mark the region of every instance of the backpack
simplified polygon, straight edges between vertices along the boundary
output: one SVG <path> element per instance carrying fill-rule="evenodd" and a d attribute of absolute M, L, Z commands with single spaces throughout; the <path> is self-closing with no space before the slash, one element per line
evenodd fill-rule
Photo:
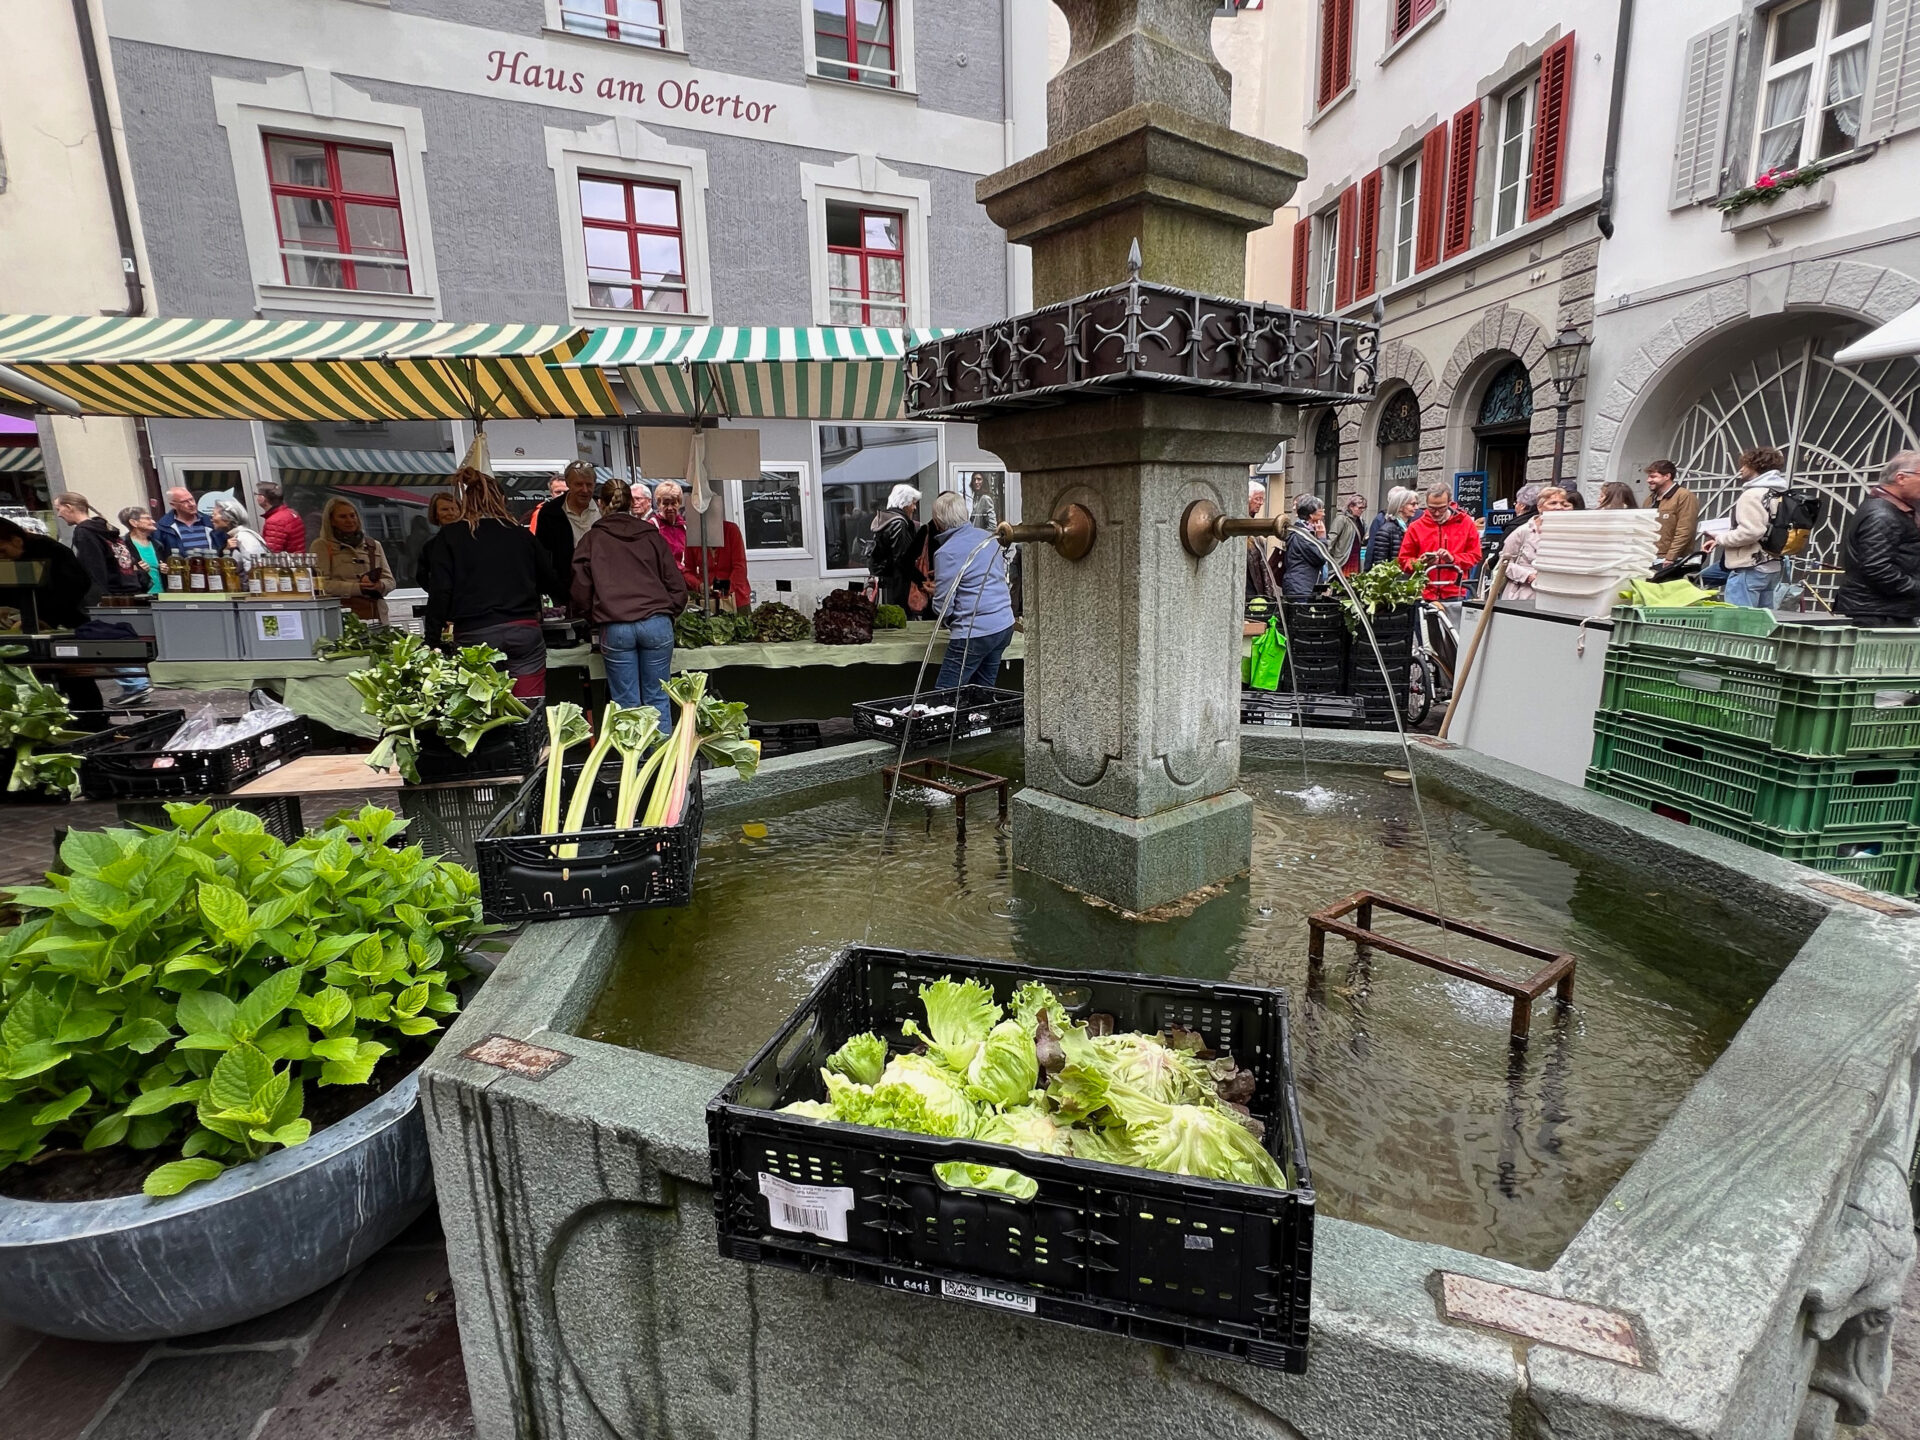
<path fill-rule="evenodd" d="M 1762 550 L 1774 556 L 1800 555 L 1806 551 L 1812 530 L 1822 515 L 1825 496 L 1815 489 L 1791 487 L 1777 495 L 1771 504 L 1768 526 L 1758 542 Z"/>

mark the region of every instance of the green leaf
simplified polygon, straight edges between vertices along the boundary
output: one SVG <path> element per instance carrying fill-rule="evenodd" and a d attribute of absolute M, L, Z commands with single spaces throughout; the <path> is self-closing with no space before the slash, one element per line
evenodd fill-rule
<path fill-rule="evenodd" d="M 69 1118 L 92 1098 L 92 1088 L 84 1085 L 58 1099 L 47 1104 L 34 1114 L 31 1124 L 37 1125 L 54 1125 Z"/>
<path fill-rule="evenodd" d="M 414 984 L 403 990 L 392 1002 L 393 1013 L 399 1018 L 411 1018 L 419 1014 L 429 1000 L 431 991 L 430 986 L 423 984 Z"/>
<path fill-rule="evenodd" d="M 89 1131 L 82 1143 L 82 1150 L 89 1151 L 120 1144 L 127 1134 L 130 1119 L 123 1114 L 113 1114 L 102 1118 Z"/>
<path fill-rule="evenodd" d="M 273 1064 L 258 1049 L 241 1043 L 224 1054 L 209 1077 L 205 1100 L 218 1111 L 233 1114 L 247 1114 L 258 1111 L 263 1122 L 271 1112 L 272 1106 L 260 1104 L 261 1098 L 274 1079 Z"/>
<path fill-rule="evenodd" d="M 198 887 L 198 906 L 210 927 L 224 937 L 239 942 L 242 937 L 251 938 L 250 913 L 244 896 L 229 886 L 202 881 Z M 236 812 L 224 810 L 222 816 Z"/>
<path fill-rule="evenodd" d="M 90 831 L 70 830 L 60 847 L 60 860 L 67 870 L 75 876 L 96 877 L 100 871 L 121 858 L 121 847 L 111 831 Z"/>
<path fill-rule="evenodd" d="M 153 1149 L 167 1143 L 175 1133 L 175 1123 L 172 1118 L 164 1114 L 132 1118 L 125 1144 L 136 1150 Z"/>
<path fill-rule="evenodd" d="M 16 997 L 0 1025 L 0 1048 L 19 1050 L 36 1043 L 53 1041 L 64 1016 L 64 1007 L 43 990 L 29 987 Z"/>
<path fill-rule="evenodd" d="M 97 1038 L 109 1031 L 117 1017 L 115 1012 L 107 1009 L 88 1009 L 70 1013 L 61 1023 L 55 1037 L 57 1044 L 70 1045 Z"/>
<path fill-rule="evenodd" d="M 304 973 L 294 967 L 277 971 L 252 989 L 236 1009 L 230 1029 L 236 1039 L 250 1039 L 283 1012 L 299 993 Z"/>
<path fill-rule="evenodd" d="M 197 1098 L 197 1087 L 176 1086 L 159 1087 L 139 1094 L 125 1107 L 124 1113 L 129 1119 L 156 1114 L 180 1104 L 188 1103 Z"/>
<path fill-rule="evenodd" d="M 170 974 L 190 972 L 199 972 L 217 974 L 224 973 L 227 967 L 221 961 L 203 953 L 191 953 L 168 961 L 164 967 L 164 973 Z"/>
<path fill-rule="evenodd" d="M 352 1034 L 315 1042 L 311 1047 L 311 1056 L 329 1061 L 351 1061 L 357 1056 L 359 1042 Z"/>
<path fill-rule="evenodd" d="M 188 991 L 180 997 L 176 1012 L 178 1023 L 191 1034 L 209 1034 L 233 1038 L 238 1005 L 228 997 L 212 990 Z"/>
<path fill-rule="evenodd" d="M 354 1017 L 352 999 L 344 989 L 330 986 L 313 995 L 299 997 L 295 1004 L 309 1024 L 323 1031 L 330 1031 Z"/>
<path fill-rule="evenodd" d="M 401 1019 L 394 1022 L 394 1028 L 404 1035 L 417 1036 L 434 1032 L 440 1028 L 439 1022 L 428 1017 L 420 1016 L 412 1018 Z"/>
<path fill-rule="evenodd" d="M 173 1161 L 159 1167 L 148 1175 L 143 1184 L 143 1193 L 153 1197 L 167 1197 L 176 1195 L 190 1186 L 214 1178 L 228 1168 L 219 1161 L 204 1157 Z"/>
<path fill-rule="evenodd" d="M 177 1039 L 174 1048 L 178 1051 L 200 1051 L 223 1052 L 231 1049 L 237 1042 L 227 1035 L 216 1033 L 192 1033 Z"/>
<path fill-rule="evenodd" d="M 255 1129 L 250 1132 L 251 1138 L 260 1143 L 269 1143 L 289 1147 L 304 1143 L 312 1133 L 311 1121 L 301 1118 L 271 1130 Z"/>
<path fill-rule="evenodd" d="M 330 1060 L 323 1066 L 319 1083 L 323 1085 L 356 1085 L 366 1083 L 379 1059 L 387 1053 L 389 1047 L 374 1041 L 361 1041 L 352 1060 Z"/>
<path fill-rule="evenodd" d="M 7 1051 L 0 1063 L 0 1079 L 25 1079 L 50 1069 L 68 1059 L 69 1052 L 50 1041 L 37 1041 L 30 1044 Z"/>
<path fill-rule="evenodd" d="M 390 994 L 383 992 L 355 997 L 352 1009 L 356 1018 L 363 1021 L 386 1021 L 389 1017 L 392 998 Z"/>
<path fill-rule="evenodd" d="M 310 1036 L 304 1023 L 277 1027 L 255 1038 L 254 1044 L 273 1061 L 302 1060 L 309 1058 L 311 1051 Z"/>
<path fill-rule="evenodd" d="M 144 1016 L 124 1022 L 108 1039 L 108 1047 L 128 1049 L 138 1054 L 148 1054 L 169 1040 L 173 1034 L 166 1025 L 151 1017 Z"/>

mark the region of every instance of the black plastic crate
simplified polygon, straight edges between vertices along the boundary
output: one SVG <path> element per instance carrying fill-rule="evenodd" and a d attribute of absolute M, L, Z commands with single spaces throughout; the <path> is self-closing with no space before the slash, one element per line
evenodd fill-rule
<path fill-rule="evenodd" d="M 184 711 L 174 710 L 105 709 L 73 711 L 69 728 L 87 733 L 84 737 L 64 746 L 51 744 L 40 747 L 49 753 L 65 753 L 81 755 L 82 785 L 90 756 L 109 746 L 125 742 L 157 742 L 171 735 L 184 721 Z M 0 748 L 0 798 L 11 803 L 60 803 L 66 796 L 51 796 L 39 791 L 8 791 L 16 756 L 12 748 Z"/>
<path fill-rule="evenodd" d="M 483 735 L 470 756 L 459 756 L 447 742 L 438 736 L 423 736 L 418 747 L 415 764 L 420 784 L 507 777 L 524 777 L 540 766 L 547 745 L 548 730 L 543 701 L 533 706 L 526 720 L 497 727 Z"/>
<path fill-rule="evenodd" d="M 299 796 L 267 796 L 244 798 L 216 804 L 216 809 L 242 809 L 259 816 L 267 833 L 288 845 L 297 841 L 307 832 Z M 163 829 L 172 828 L 165 809 L 167 801 L 123 801 L 116 805 L 116 822 L 122 826 L 147 825 Z"/>
<path fill-rule="evenodd" d="M 24 636 L 29 663 L 72 663 L 77 662 L 143 664 L 155 657 L 155 643 L 152 639 L 135 635 L 122 637 L 86 638 L 71 634 Z"/>
<path fill-rule="evenodd" d="M 749 724 L 749 737 L 762 742 L 762 758 L 772 758 L 779 755 L 817 750 L 825 745 L 819 721 L 798 721 L 796 722 L 762 723 L 753 722 Z"/>
<path fill-rule="evenodd" d="M 1333 694 L 1293 693 L 1286 689 L 1274 692 L 1242 689 L 1240 724 L 1273 727 L 1293 727 L 1301 723 L 1299 716 L 1304 712 L 1306 726 L 1321 728 L 1350 728 L 1363 725 L 1368 713 L 1364 698 Z"/>
<path fill-rule="evenodd" d="M 1291 637 L 1331 638 L 1338 643 L 1344 643 L 1347 631 L 1344 607 L 1337 601 L 1282 601 L 1282 628 Z"/>
<path fill-rule="evenodd" d="M 401 787 L 396 796 L 400 813 L 408 819 L 407 841 L 421 844 L 427 853 L 441 855 L 474 868 L 480 840 L 496 817 L 518 796 L 524 782 L 518 777 Z"/>
<path fill-rule="evenodd" d="M 707 1108 L 719 1245 L 722 1256 L 1009 1309 L 1076 1326 L 1298 1372 L 1305 1369 L 1308 1338 L 1314 1197 L 1293 1085 L 1285 993 L 1181 978 L 1045 969 L 969 958 L 857 947 L 842 952 L 826 977 L 777 1034 Z M 980 979 L 1004 1002 L 1028 979 L 1049 984 L 1074 1016 L 1108 1013 L 1117 1031 L 1155 1032 L 1176 1024 L 1197 1031 L 1257 1075 L 1251 1111 L 1267 1125 L 1266 1146 L 1294 1175 L 1294 1189 L 1273 1190 L 1046 1155 L 974 1140 L 937 1138 L 777 1114 L 778 1105 L 820 1097 L 819 1067 L 851 1035 L 872 1029 L 902 1051 L 901 1021 L 922 1018 L 919 987 L 944 976 Z M 950 1191 L 936 1180 L 931 1166 L 952 1160 L 1011 1167 L 1039 1184 L 1029 1202 Z M 783 1186 L 808 1187 L 827 1215 L 811 1234 L 798 1228 Z M 776 1229 L 764 1186 L 783 1196 L 782 1227 Z"/>
<path fill-rule="evenodd" d="M 685 906 L 690 902 L 703 821 L 703 785 L 697 767 L 690 781 L 686 813 L 679 825 L 612 830 L 611 823 L 617 800 L 619 764 L 617 754 L 601 766 L 587 813 L 585 830 L 558 835 L 538 835 L 546 772 L 544 764 L 528 777 L 512 800 L 492 819 L 476 843 L 475 855 L 486 920 L 499 923 L 561 919 L 650 908 Z M 566 766 L 564 800 L 569 803 L 580 764 Z M 578 847 L 574 857 L 563 860 L 553 852 L 563 844 Z"/>
<path fill-rule="evenodd" d="M 1340 694 L 1345 687 L 1346 669 L 1343 658 L 1324 663 L 1296 662 L 1290 651 L 1283 666 L 1279 680 L 1279 688 L 1285 690 L 1298 689 L 1304 692 L 1324 694 Z"/>
<path fill-rule="evenodd" d="M 293 716 L 277 726 L 216 748 L 178 751 L 165 748 L 168 737 L 145 737 L 109 745 L 89 756 L 81 772 L 82 792 L 90 799 L 166 799 L 228 794 L 313 748 L 304 720 Z M 221 725 L 237 725 L 244 716 L 220 718 Z"/>
<path fill-rule="evenodd" d="M 984 686 L 923 691 L 919 696 L 903 696 L 856 704 L 853 708 L 854 731 L 863 738 L 897 742 L 907 733 L 919 745 L 934 745 L 956 738 L 968 738 L 1024 724 L 1024 694 L 1016 691 Z M 923 707 L 952 707 L 941 714 L 905 714 L 915 703 Z"/>

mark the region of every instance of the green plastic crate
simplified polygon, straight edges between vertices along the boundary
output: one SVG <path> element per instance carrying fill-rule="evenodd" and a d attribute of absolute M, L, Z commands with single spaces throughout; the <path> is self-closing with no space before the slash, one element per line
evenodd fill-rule
<path fill-rule="evenodd" d="M 1912 899 L 1920 892 L 1920 827 L 1893 825 L 1815 835 L 1789 834 L 1732 819 L 1680 797 L 1667 797 L 1621 776 L 1588 769 L 1586 788 L 1647 810 L 1658 816 L 1736 841 L 1884 893 Z"/>
<path fill-rule="evenodd" d="M 1863 628 L 1814 620 L 1781 621 L 1773 612 L 1739 606 L 1703 606 L 1672 608 L 1621 606 L 1614 609 L 1610 648 L 1659 652 L 1690 657 L 1712 657 L 1749 666 L 1815 678 L 1920 679 L 1920 628 Z"/>
<path fill-rule="evenodd" d="M 1646 716 L 1758 743 L 1780 753 L 1812 758 L 1839 758 L 1894 754 L 1920 754 L 1920 680 L 1905 689 L 1900 682 L 1823 679 L 1758 670 L 1712 657 L 1681 657 L 1609 647 L 1601 705 L 1602 710 Z"/>
<path fill-rule="evenodd" d="M 1750 742 L 1717 739 L 1701 732 L 1639 715 L 1597 713 L 1592 767 L 1604 775 L 1620 775 L 1658 794 L 1705 805 L 1736 822 L 1749 822 L 1788 834 L 1817 835 L 1831 830 L 1920 823 L 1920 759 L 1896 757 L 1860 760 L 1809 760 L 1757 750 Z"/>

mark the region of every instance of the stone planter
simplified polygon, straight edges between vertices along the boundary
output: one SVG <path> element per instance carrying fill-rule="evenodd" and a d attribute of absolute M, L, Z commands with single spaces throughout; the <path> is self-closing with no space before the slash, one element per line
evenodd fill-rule
<path fill-rule="evenodd" d="M 47 1203 L 0 1199 L 0 1320 L 56 1336 L 97 1341 L 137 1341 L 204 1332 L 265 1314 L 332 1282 L 388 1243 L 432 1203 L 433 1184 L 419 1104 L 417 1072 L 368 1105 L 296 1147 L 276 1152 L 167 1199 L 132 1196 L 92 1202 Z"/>

